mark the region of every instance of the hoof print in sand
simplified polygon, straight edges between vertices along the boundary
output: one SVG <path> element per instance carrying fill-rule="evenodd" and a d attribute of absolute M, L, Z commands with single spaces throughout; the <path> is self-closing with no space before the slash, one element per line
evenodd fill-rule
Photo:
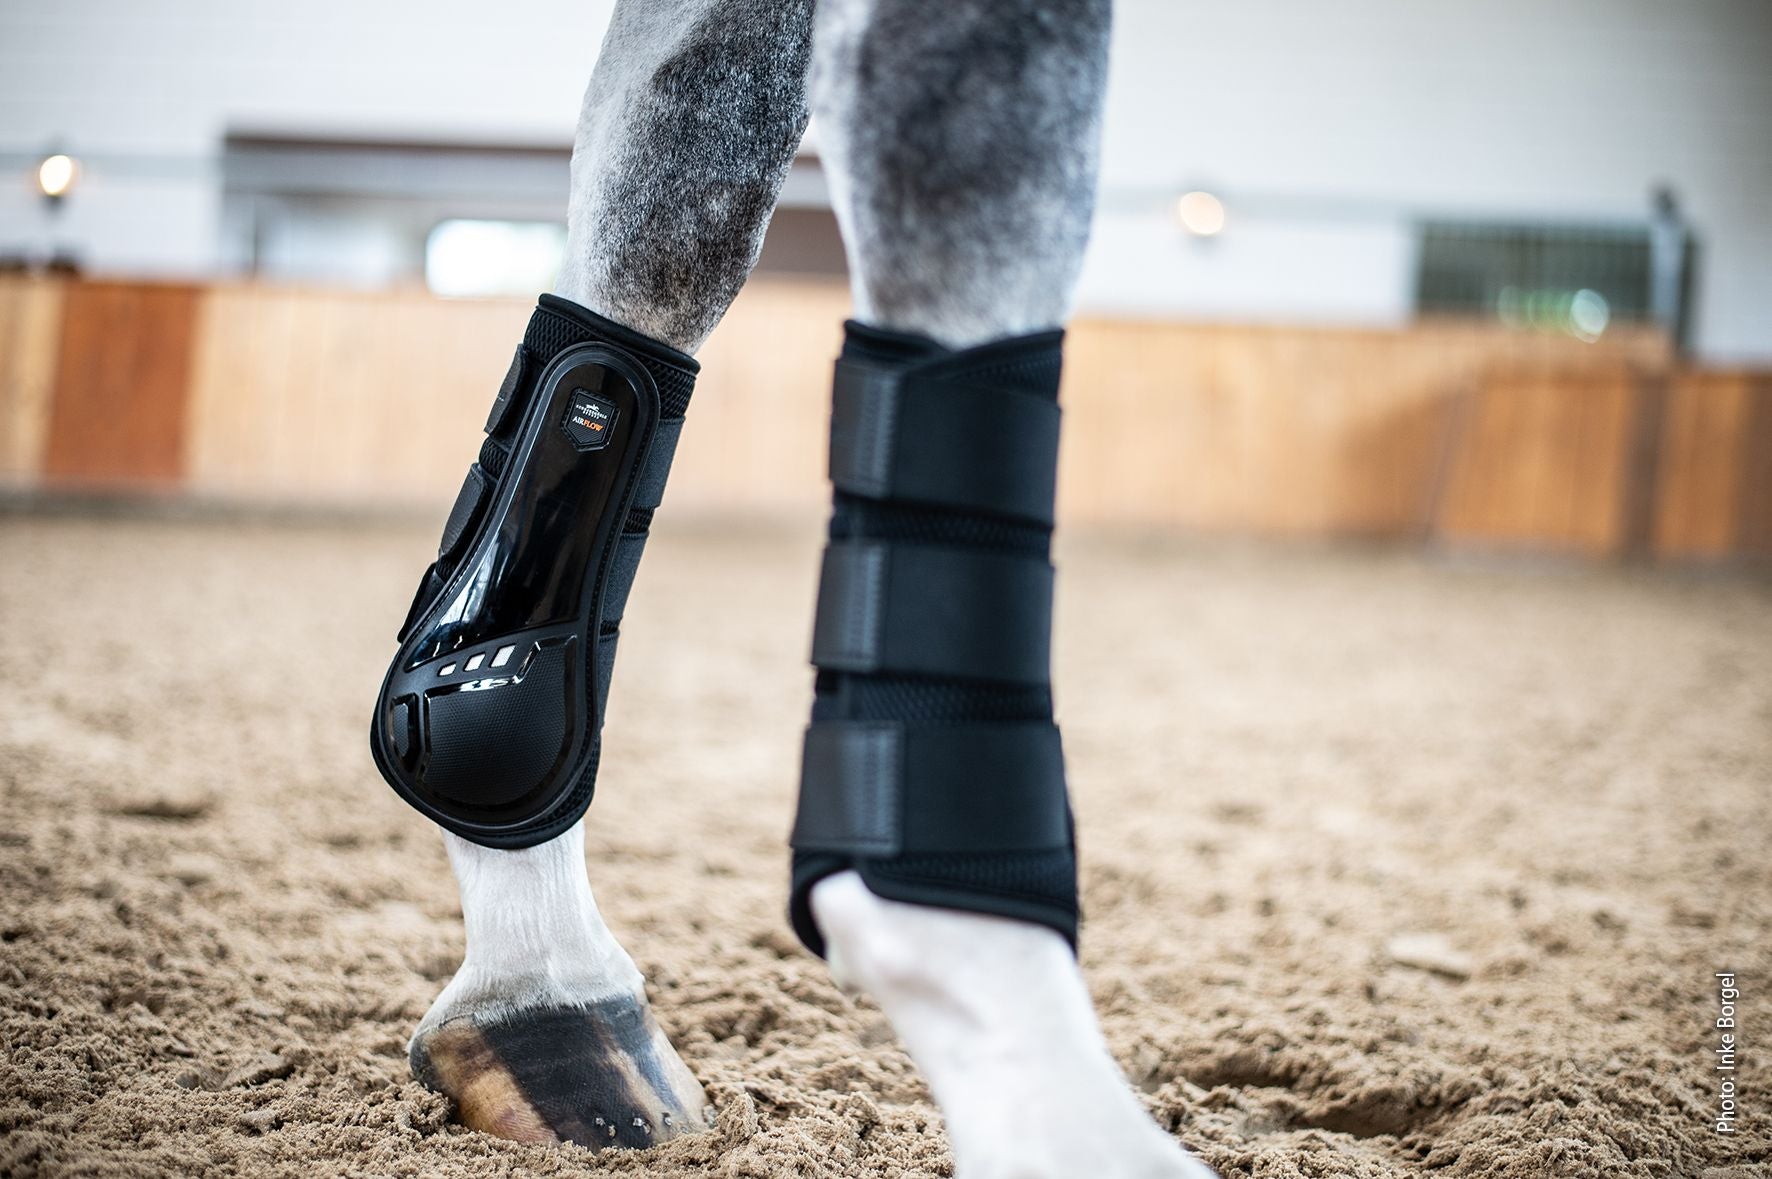
<path fill-rule="evenodd" d="M 623 997 L 579 1007 L 521 1011 L 494 1021 L 463 1017 L 445 1022 L 416 1039 L 409 1054 L 413 1073 L 421 1083 L 454 1099 L 462 1124 L 499 1137 L 526 1142 L 570 1141 L 591 1148 L 642 1148 L 708 1128 L 706 1097 L 655 1021 L 644 999 Z"/>

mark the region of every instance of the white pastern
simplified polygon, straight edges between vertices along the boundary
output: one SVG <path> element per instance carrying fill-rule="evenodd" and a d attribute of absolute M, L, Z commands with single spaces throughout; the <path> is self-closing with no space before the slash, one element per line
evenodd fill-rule
<path fill-rule="evenodd" d="M 488 849 L 446 832 L 443 836 L 459 889 L 466 933 L 466 953 L 462 966 L 419 1025 L 417 1036 L 448 1019 L 468 1014 L 493 1018 L 517 1009 L 577 1005 L 643 990 L 642 975 L 608 929 L 596 907 L 585 871 L 583 821 L 549 842 L 522 850 Z"/>
<path fill-rule="evenodd" d="M 927 1080 L 944 1116 L 960 1179 L 1000 1179 L 1089 1175 L 1093 1179 L 1213 1179 L 1213 1171 L 1191 1157 L 1149 1119 L 1106 1048 L 1080 970 L 1062 938 L 1050 929 L 1006 919 L 894 902 L 872 894 L 854 872 L 843 872 L 816 884 L 810 902 L 826 942 L 832 974 L 845 989 L 866 991 L 879 1003 Z"/>

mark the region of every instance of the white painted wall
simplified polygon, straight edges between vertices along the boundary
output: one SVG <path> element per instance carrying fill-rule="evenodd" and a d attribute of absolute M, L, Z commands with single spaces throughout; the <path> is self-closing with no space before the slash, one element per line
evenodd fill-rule
<path fill-rule="evenodd" d="M 1270 0 L 1122 2 L 1104 160 L 1107 203 L 1085 285 L 1090 302 L 1136 310 L 1157 307 L 1207 315 L 1378 321 L 1408 314 L 1411 213 L 1481 217 L 1641 219 L 1653 183 L 1672 183 L 1702 236 L 1704 255 L 1694 343 L 1701 353 L 1718 360 L 1772 359 L 1772 2 L 1765 0 Z M 1229 208 L 1226 232 L 1208 243 L 1163 236 L 1163 195 L 1195 186 L 1221 192 Z"/>
<path fill-rule="evenodd" d="M 1715 360 L 1772 360 L 1772 0 L 1120 0 L 1106 144 L 1103 208 L 1081 295 L 1086 307 L 1139 314 L 1368 323 L 1396 323 L 1409 315 L 1412 215 L 1641 219 L 1652 183 L 1675 185 L 1706 247 L 1695 331 L 1699 351 Z M 228 126 L 310 133 L 566 142 L 610 0 L 312 0 L 276 5 L 234 0 L 0 0 L 0 147 L 17 179 L 0 184 L 0 252 L 59 240 L 76 245 L 95 270 L 198 274 L 214 267 L 221 248 L 214 152 Z M 141 164 L 93 166 L 51 230 L 31 189 L 24 159 L 55 138 L 97 158 L 139 153 Z M 1226 198 L 1230 225 L 1211 242 L 1185 238 L 1169 210 L 1175 193 L 1206 186 Z"/>
<path fill-rule="evenodd" d="M 94 164 L 59 219 L 58 237 L 77 244 L 95 270 L 152 273 L 204 273 L 220 255 L 219 178 L 212 161 L 229 126 L 363 136 L 383 135 L 569 143 L 576 111 L 611 5 L 605 0 L 352 0 L 0 0 L 0 151 L 35 150 L 58 137 L 79 154 L 141 153 L 161 159 L 155 167 Z M 25 180 L 0 186 L 0 249 L 45 240 L 50 230 Z"/>

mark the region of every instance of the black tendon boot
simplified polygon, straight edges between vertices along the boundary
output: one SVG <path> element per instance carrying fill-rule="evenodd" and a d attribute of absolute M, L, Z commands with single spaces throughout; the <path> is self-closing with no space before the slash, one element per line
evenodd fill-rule
<path fill-rule="evenodd" d="M 543 295 L 489 415 L 478 461 L 471 466 L 445 527 L 437 560 L 422 578 L 377 702 L 370 741 L 378 768 L 398 793 L 428 818 L 465 838 L 490 847 L 522 848 L 552 839 L 582 816 L 591 799 L 599 754 L 601 724 L 622 614 L 655 509 L 660 501 L 698 366 L 691 357 L 557 297 Z"/>

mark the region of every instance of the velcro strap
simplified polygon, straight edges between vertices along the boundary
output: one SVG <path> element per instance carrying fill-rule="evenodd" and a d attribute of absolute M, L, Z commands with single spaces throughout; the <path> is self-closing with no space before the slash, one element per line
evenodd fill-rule
<path fill-rule="evenodd" d="M 838 541 L 826 548 L 815 614 L 812 662 L 821 669 L 861 673 L 890 672 L 1004 682 L 1041 683 L 1049 681 L 1053 569 L 1043 558 L 991 551 L 877 541 Z"/>
<path fill-rule="evenodd" d="M 438 562 L 447 568 L 478 517 L 482 506 L 490 496 L 492 484 L 477 462 L 470 465 L 445 525 L 438 552 Z"/>
<path fill-rule="evenodd" d="M 933 504 L 1053 524 L 1060 413 L 1057 403 L 1029 394 L 938 379 L 918 382 L 916 373 L 903 374 L 841 359 L 836 365 L 830 444 L 830 479 L 838 489 L 858 496 Z"/>
<path fill-rule="evenodd" d="M 682 430 L 685 418 L 659 419 L 643 462 L 636 473 L 633 506 L 650 509 L 660 506 L 674 455 Z"/>
<path fill-rule="evenodd" d="M 526 364 L 526 351 L 520 344 L 515 351 L 512 361 L 491 408 L 484 429 L 488 435 L 499 435 L 505 425 L 518 401 L 517 393 L 524 377 Z"/>
<path fill-rule="evenodd" d="M 818 722 L 805 735 L 802 787 L 791 843 L 796 849 L 876 856 L 923 853 L 1021 851 L 1069 847 L 1070 825 L 1059 730 L 1048 721 L 913 727 L 894 722 Z"/>
<path fill-rule="evenodd" d="M 624 532 L 618 535 L 606 577 L 602 605 L 602 621 L 607 624 L 620 623 L 640 563 L 647 537 L 645 532 Z"/>

